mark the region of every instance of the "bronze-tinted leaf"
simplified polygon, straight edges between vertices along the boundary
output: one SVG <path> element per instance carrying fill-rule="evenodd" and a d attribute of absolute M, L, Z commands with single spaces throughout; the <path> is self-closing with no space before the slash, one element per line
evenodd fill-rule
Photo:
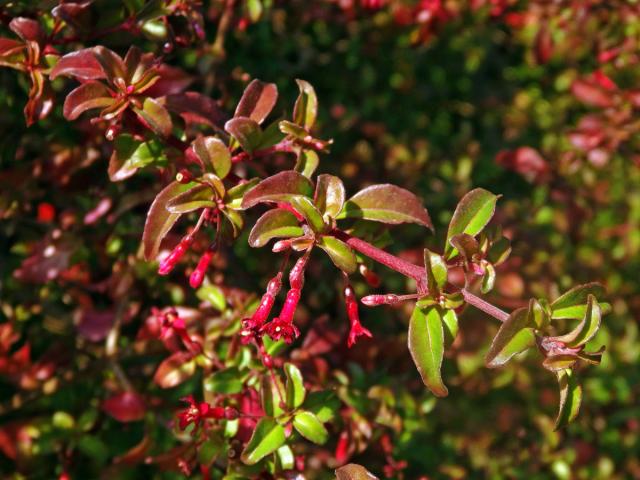
<path fill-rule="evenodd" d="M 296 81 L 298 85 L 300 92 L 294 106 L 293 119 L 296 124 L 301 126 L 309 130 L 314 124 L 316 119 L 318 104 L 317 97 L 314 88 L 308 82 L 298 79 Z"/>
<path fill-rule="evenodd" d="M 303 230 L 299 225 L 297 218 L 291 212 L 281 209 L 274 209 L 268 211 L 260 217 L 252 229 L 248 240 L 250 245 L 255 248 L 264 246 L 269 241 L 274 238 L 287 238 L 300 236 L 304 234 Z"/>
<path fill-rule="evenodd" d="M 234 117 L 247 117 L 253 120 L 259 124 L 262 123 L 272 110 L 277 100 L 278 94 L 276 85 L 272 83 L 265 83 L 255 79 L 247 86 L 240 101 L 237 106 Z"/>
<path fill-rule="evenodd" d="M 220 128 L 224 124 L 225 116 L 223 112 L 215 101 L 208 97 L 197 92 L 185 92 L 183 93 L 170 94 L 159 100 L 164 102 L 165 107 L 170 111 L 181 116 L 188 124 L 203 124 L 215 128 Z"/>
<path fill-rule="evenodd" d="M 38 22 L 30 18 L 21 17 L 17 17 L 12 19 L 8 27 L 24 41 L 32 41 L 40 44 L 44 38 L 44 31 Z"/>
<path fill-rule="evenodd" d="M 333 175 L 323 174 L 317 177 L 315 194 L 314 197 L 314 202 L 319 211 L 323 214 L 334 218 L 341 212 L 345 199 L 345 189 L 341 179 Z"/>
<path fill-rule="evenodd" d="M 97 46 L 93 48 L 95 57 L 101 66 L 108 80 L 112 83 L 114 79 L 119 78 L 126 79 L 128 75 L 126 67 L 121 57 L 111 50 L 103 46 Z"/>
<path fill-rule="evenodd" d="M 361 465 L 353 464 L 347 464 L 337 469 L 335 473 L 337 480 L 378 480 L 378 478 Z"/>
<path fill-rule="evenodd" d="M 184 184 L 174 181 L 162 190 L 155 198 L 148 212 L 146 220 L 142 239 L 144 256 L 147 261 L 154 259 L 157 255 L 161 242 L 182 214 L 173 213 L 169 212 L 166 207 L 169 200 L 190 188 L 193 184 Z"/>
<path fill-rule="evenodd" d="M 556 372 L 560 390 L 560 396 L 559 409 L 555 424 L 554 431 L 565 426 L 576 418 L 579 412 L 582 396 L 582 387 L 578 384 L 573 371 L 569 369 Z"/>
<path fill-rule="evenodd" d="M 193 142 L 193 149 L 197 155 L 202 161 L 206 169 L 214 173 L 221 179 L 225 178 L 231 169 L 231 157 L 227 147 L 219 138 L 208 136 L 210 137 L 200 137 Z"/>
<path fill-rule="evenodd" d="M 355 272 L 357 265 L 356 257 L 352 249 L 345 243 L 335 237 L 327 236 L 322 236 L 317 245 L 328 254 L 334 265 L 344 272 L 349 273 Z"/>
<path fill-rule="evenodd" d="M 571 347 L 575 347 L 583 345 L 593 338 L 599 329 L 602 315 L 600 307 L 596 299 L 593 295 L 589 294 L 587 298 L 587 305 L 585 313 L 580 323 L 570 332 L 564 335 L 553 337 L 554 340 L 562 342 Z"/>
<path fill-rule="evenodd" d="M 79 80 L 92 80 L 105 78 L 105 74 L 100 64 L 97 60 L 92 48 L 88 48 L 69 53 L 60 58 L 49 74 L 51 81 L 59 76 L 68 76 L 73 77 Z"/>
<path fill-rule="evenodd" d="M 379 184 L 370 186 L 360 191 L 347 201 L 339 218 L 361 218 L 390 224 L 415 223 L 434 229 L 428 212 L 424 207 L 421 200 L 411 192 L 397 186 L 389 184 Z"/>
<path fill-rule="evenodd" d="M 162 388 L 172 388 L 182 383 L 193 375 L 196 369 L 196 364 L 191 353 L 187 352 L 179 351 L 174 353 L 163 361 L 158 367 L 154 375 L 153 381 Z"/>
<path fill-rule="evenodd" d="M 467 234 L 471 236 L 475 236 L 482 231 L 494 214 L 496 203 L 499 197 L 484 189 L 478 188 L 466 194 L 460 201 L 457 206 L 453 216 L 450 222 L 447 234 L 447 241 L 445 247 L 445 256 L 448 260 L 456 255 L 457 251 L 450 242 L 452 237 L 459 234 Z"/>
<path fill-rule="evenodd" d="M 261 140 L 262 132 L 257 122 L 249 118 L 243 117 L 236 117 L 226 122 L 225 126 L 225 130 L 235 138 L 245 152 L 250 153 L 258 146 Z"/>
<path fill-rule="evenodd" d="M 157 100 L 150 98 L 146 98 L 141 109 L 135 109 L 136 113 L 147 123 L 156 134 L 166 137 L 170 135 L 172 130 L 172 123 L 171 118 L 167 110 Z"/>
<path fill-rule="evenodd" d="M 196 184 L 187 190 L 175 196 L 168 201 L 166 205 L 166 209 L 173 214 L 182 214 L 205 208 L 212 208 L 216 206 L 215 200 L 216 194 L 214 190 L 208 184 Z"/>
<path fill-rule="evenodd" d="M 63 115 L 68 120 L 76 120 L 80 115 L 86 111 L 97 108 L 104 108 L 114 103 L 114 100 L 105 85 L 97 81 L 88 81 L 78 87 L 68 94 L 65 100 L 63 108 Z"/>
<path fill-rule="evenodd" d="M 262 202 L 270 202 L 287 201 L 296 196 L 303 196 L 310 197 L 313 193 L 313 185 L 309 179 L 302 175 L 294 171 L 284 171 L 265 179 L 245 194 L 242 203 L 242 208 L 246 209 Z"/>
<path fill-rule="evenodd" d="M 503 365 L 507 362 L 515 355 L 522 352 L 535 344 L 535 335 L 532 327 L 529 323 L 528 308 L 519 308 L 511 313 L 509 317 L 501 326 L 493 341 L 491 346 L 485 357 L 485 365 L 490 368 L 495 368 Z"/>

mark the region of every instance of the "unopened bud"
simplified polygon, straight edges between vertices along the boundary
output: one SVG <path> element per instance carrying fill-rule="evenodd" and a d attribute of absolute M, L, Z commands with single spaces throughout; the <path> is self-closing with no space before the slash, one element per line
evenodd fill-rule
<path fill-rule="evenodd" d="M 304 273 L 309 256 L 308 253 L 306 253 L 296 261 L 295 265 L 292 268 L 289 275 L 289 280 L 291 288 L 294 289 L 301 290 L 304 284 Z"/>
<path fill-rule="evenodd" d="M 115 125 L 110 125 L 107 129 L 105 133 L 105 138 L 109 141 L 113 141 L 117 135 L 120 130 L 119 126 Z"/>
<path fill-rule="evenodd" d="M 361 301 L 365 306 L 372 307 L 386 304 L 391 305 L 395 304 L 399 302 L 399 297 L 394 294 L 374 294 L 362 298 Z"/>
<path fill-rule="evenodd" d="M 208 249 L 200 258 L 198 263 L 195 269 L 190 276 L 189 282 L 191 287 L 195 289 L 200 287 L 203 281 L 207 269 L 214 254 L 214 251 Z"/>
<path fill-rule="evenodd" d="M 193 242 L 193 237 L 187 234 L 180 242 L 168 256 L 160 263 L 158 271 L 159 275 L 166 275 L 170 273 L 175 267 L 179 260 L 182 258 Z"/>
<path fill-rule="evenodd" d="M 282 240 L 278 241 L 273 245 L 272 250 L 274 253 L 278 253 L 287 250 L 291 248 L 291 241 L 289 240 Z"/>
<path fill-rule="evenodd" d="M 232 407 L 226 407 L 224 411 L 226 420 L 234 420 L 238 418 L 239 414 L 238 410 Z"/>
<path fill-rule="evenodd" d="M 181 169 L 176 175 L 176 181 L 182 184 L 186 184 L 192 181 L 193 177 L 191 173 L 186 169 Z"/>

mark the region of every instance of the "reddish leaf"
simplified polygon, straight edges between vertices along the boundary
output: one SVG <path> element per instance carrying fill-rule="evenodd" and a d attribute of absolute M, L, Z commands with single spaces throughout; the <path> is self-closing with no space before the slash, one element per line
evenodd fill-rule
<path fill-rule="evenodd" d="M 74 120 L 86 111 L 97 108 L 104 108 L 114 103 L 114 99 L 111 96 L 109 91 L 105 85 L 97 81 L 90 81 L 81 85 L 68 94 L 65 100 L 63 108 L 63 115 L 68 120 Z"/>
<path fill-rule="evenodd" d="M 160 244 L 166 235 L 170 230 L 182 214 L 170 213 L 166 208 L 167 204 L 171 199 L 190 188 L 190 184 L 181 184 L 177 182 L 172 182 L 159 193 L 154 200 L 148 212 L 142 239 L 144 255 L 145 259 L 149 261 L 155 258 L 158 252 Z"/>
<path fill-rule="evenodd" d="M 583 80 L 577 80 L 572 83 L 571 90 L 574 96 L 584 103 L 594 106 L 605 108 L 612 106 L 613 104 L 612 96 L 599 86 Z"/>
<path fill-rule="evenodd" d="M 108 414 L 120 422 L 124 423 L 137 421 L 144 418 L 146 410 L 144 399 L 138 393 L 131 391 L 125 391 L 109 397 L 102 404 L 102 409 Z"/>
<path fill-rule="evenodd" d="M 19 268 L 13 272 L 14 277 L 21 281 L 31 283 L 44 283 L 48 281 L 53 280 L 64 270 L 68 268 L 73 251 L 71 246 L 67 244 L 47 244 L 43 243 L 35 254 L 25 259 Z"/>
<path fill-rule="evenodd" d="M 80 80 L 92 80 L 105 78 L 105 74 L 100 64 L 97 60 L 92 48 L 87 48 L 70 53 L 60 58 L 51 71 L 50 76 L 51 81 L 61 75 L 73 77 Z"/>
<path fill-rule="evenodd" d="M 179 115 L 189 124 L 193 123 L 209 125 L 211 127 L 220 127 L 224 124 L 225 116 L 215 101 L 208 97 L 196 92 L 187 92 L 183 93 L 168 95 L 162 99 L 157 100 L 163 101 L 166 108 L 170 111 Z"/>
<path fill-rule="evenodd" d="M 2 56 L 7 57 L 15 54 L 21 51 L 24 47 L 24 43 L 16 40 L 2 37 L 0 37 L 0 57 Z"/>
<path fill-rule="evenodd" d="M 339 218 L 361 218 L 390 224 L 415 223 L 434 229 L 428 212 L 418 197 L 408 190 L 389 184 L 381 184 L 368 187 L 360 191 L 347 201 Z"/>
<path fill-rule="evenodd" d="M 276 85 L 272 83 L 264 83 L 256 79 L 251 82 L 245 90 L 235 112 L 235 117 L 247 117 L 253 120 L 259 124 L 262 123 L 272 110 L 276 102 L 278 94 Z"/>
<path fill-rule="evenodd" d="M 300 236 L 304 234 L 303 230 L 299 225 L 297 218 L 291 212 L 281 209 L 273 209 L 268 211 L 260 217 L 252 229 L 249 236 L 249 245 L 255 248 L 263 246 L 272 239 L 277 238 L 286 238 Z"/>
<path fill-rule="evenodd" d="M 110 49 L 102 46 L 98 46 L 93 48 L 95 57 L 101 66 L 107 78 L 111 83 L 116 78 L 126 79 L 128 75 L 126 66 L 122 58 Z"/>
<path fill-rule="evenodd" d="M 77 327 L 79 335 L 92 342 L 99 342 L 104 340 L 107 336 L 115 320 L 115 315 L 113 310 L 101 311 L 90 309 L 85 309 L 80 312 Z"/>
<path fill-rule="evenodd" d="M 32 19 L 21 17 L 17 17 L 12 20 L 9 25 L 9 28 L 21 38 L 25 41 L 32 41 L 40 43 L 44 37 L 44 33 L 38 22 Z"/>
<path fill-rule="evenodd" d="M 291 197 L 298 196 L 305 196 L 310 197 L 313 193 L 313 185 L 309 179 L 294 171 L 284 171 L 265 179 L 245 194 L 242 203 L 242 208 L 246 209 L 262 202 L 269 202 L 288 201 Z"/>
<path fill-rule="evenodd" d="M 155 373 L 154 378 L 154 382 L 162 388 L 171 388 L 180 384 L 192 376 L 195 372 L 196 365 L 191 353 L 179 351 L 173 354 L 161 363 Z"/>
<path fill-rule="evenodd" d="M 247 117 L 236 117 L 226 122 L 225 126 L 225 130 L 232 135 L 246 152 L 252 152 L 260 143 L 262 132 L 257 122 Z"/>
<path fill-rule="evenodd" d="M 193 81 L 193 77 L 187 74 L 181 69 L 164 64 L 162 64 L 155 69 L 160 78 L 149 88 L 145 92 L 146 95 L 153 98 L 175 94 L 179 94 L 185 90 Z"/>

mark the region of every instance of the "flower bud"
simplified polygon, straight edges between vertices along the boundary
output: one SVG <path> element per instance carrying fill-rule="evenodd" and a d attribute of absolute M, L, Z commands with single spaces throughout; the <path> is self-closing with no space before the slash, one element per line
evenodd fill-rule
<path fill-rule="evenodd" d="M 182 258 L 193 242 L 193 237 L 190 235 L 186 235 L 168 256 L 160 263 L 158 271 L 159 275 L 166 275 L 170 273 L 175 267 L 179 260 Z"/>
<path fill-rule="evenodd" d="M 394 294 L 374 294 L 362 298 L 361 301 L 365 306 L 372 307 L 386 304 L 391 305 L 395 304 L 399 302 L 399 297 Z"/>
<path fill-rule="evenodd" d="M 191 287 L 195 289 L 200 287 L 203 281 L 206 271 L 215 252 L 212 250 L 206 250 L 200 258 L 198 263 L 195 269 L 190 276 L 189 282 Z"/>
<path fill-rule="evenodd" d="M 291 323 L 293 319 L 301 294 L 301 290 L 296 288 L 291 288 L 287 293 L 287 295 L 279 317 L 281 321 Z"/>
<path fill-rule="evenodd" d="M 182 184 L 186 184 L 192 181 L 193 177 L 191 173 L 186 169 L 181 169 L 176 175 L 176 181 Z"/>
<path fill-rule="evenodd" d="M 304 284 L 304 273 L 309 256 L 310 254 L 306 253 L 297 260 L 295 264 L 292 268 L 289 275 L 289 282 L 292 289 L 301 290 Z"/>

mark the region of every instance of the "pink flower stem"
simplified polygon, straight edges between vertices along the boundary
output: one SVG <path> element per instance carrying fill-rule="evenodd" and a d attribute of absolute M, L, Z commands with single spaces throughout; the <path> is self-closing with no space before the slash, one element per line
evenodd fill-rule
<path fill-rule="evenodd" d="M 416 265 L 378 248 L 363 240 L 352 236 L 340 230 L 333 230 L 332 235 L 341 240 L 360 253 L 385 266 L 399 273 L 416 281 L 418 291 L 421 295 L 428 294 L 428 288 L 426 282 L 426 274 L 423 266 Z M 509 317 L 508 313 L 478 297 L 464 287 L 461 292 L 466 302 L 472 305 L 478 309 L 504 323 Z"/>

